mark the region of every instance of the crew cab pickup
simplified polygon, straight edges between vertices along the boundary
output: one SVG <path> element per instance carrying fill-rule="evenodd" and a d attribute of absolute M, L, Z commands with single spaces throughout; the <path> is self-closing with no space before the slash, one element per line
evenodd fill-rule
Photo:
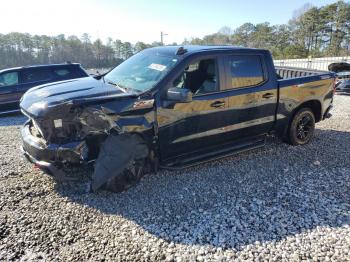
<path fill-rule="evenodd" d="M 328 72 L 314 72 L 284 68 L 275 69 L 270 51 L 227 46 L 168 46 L 147 49 L 133 56 L 106 74 L 96 77 L 90 77 L 39 86 L 28 91 L 23 97 L 20 105 L 22 112 L 30 118 L 22 129 L 23 150 L 28 159 L 51 173 L 64 165 L 94 162 L 94 172 L 92 176 L 91 189 L 96 190 L 102 187 L 119 191 L 137 182 L 144 173 L 159 168 L 174 169 L 186 167 L 239 152 L 263 146 L 267 135 L 275 134 L 294 146 L 308 143 L 313 136 L 316 123 L 330 116 L 334 92 L 335 74 Z"/>

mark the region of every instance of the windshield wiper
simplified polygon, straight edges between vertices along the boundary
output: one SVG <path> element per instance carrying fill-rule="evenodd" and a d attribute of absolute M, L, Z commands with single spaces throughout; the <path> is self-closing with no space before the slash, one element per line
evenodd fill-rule
<path fill-rule="evenodd" d="M 108 80 L 107 79 L 107 83 L 115 86 L 123 90 L 124 93 L 125 91 L 125 93 L 129 91 L 131 91 L 138 92 L 138 93 L 142 92 L 141 90 L 129 87 L 126 87 L 121 85 L 117 83 L 112 82 Z"/>
<path fill-rule="evenodd" d="M 118 87 L 119 89 L 123 89 L 121 90 L 126 93 L 127 92 L 127 88 L 118 84 L 111 81 L 107 81 L 108 84 Z"/>

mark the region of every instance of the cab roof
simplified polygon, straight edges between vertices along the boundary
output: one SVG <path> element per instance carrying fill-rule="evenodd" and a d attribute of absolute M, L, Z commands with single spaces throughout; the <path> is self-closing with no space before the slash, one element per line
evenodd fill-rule
<path fill-rule="evenodd" d="M 157 51 L 161 53 L 167 53 L 173 55 L 175 54 L 180 55 L 184 55 L 184 54 L 188 55 L 196 53 L 200 53 L 208 51 L 262 51 L 266 52 L 267 50 L 263 49 L 259 49 L 242 47 L 238 46 L 222 45 L 184 45 L 180 46 L 163 46 L 151 48 L 149 50 Z"/>

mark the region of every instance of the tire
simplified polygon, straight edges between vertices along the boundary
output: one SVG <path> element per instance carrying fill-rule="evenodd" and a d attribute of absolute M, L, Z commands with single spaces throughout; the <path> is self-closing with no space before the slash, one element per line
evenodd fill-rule
<path fill-rule="evenodd" d="M 95 169 L 92 178 L 92 191 L 96 191 L 100 188 L 115 192 L 120 192 L 125 190 L 139 182 L 142 177 L 147 171 L 147 157 L 149 153 L 148 145 L 137 135 L 130 134 L 122 135 L 118 135 L 110 134 L 101 146 L 99 154 L 95 164 Z"/>
<path fill-rule="evenodd" d="M 286 136 L 286 142 L 290 144 L 295 146 L 300 145 L 304 145 L 310 142 L 314 135 L 315 125 L 315 118 L 314 114 L 310 108 L 303 108 L 298 111 L 297 111 L 289 125 Z"/>
<path fill-rule="evenodd" d="M 139 160 L 137 161 L 133 161 L 118 175 L 108 180 L 102 187 L 102 189 L 113 192 L 122 192 L 137 184 L 145 174 L 145 160 Z"/>

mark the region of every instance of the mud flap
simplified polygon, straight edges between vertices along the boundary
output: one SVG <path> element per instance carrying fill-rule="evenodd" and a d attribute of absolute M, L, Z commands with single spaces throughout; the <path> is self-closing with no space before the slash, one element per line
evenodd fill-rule
<path fill-rule="evenodd" d="M 118 135 L 110 134 L 101 146 L 99 155 L 96 161 L 95 166 L 94 172 L 92 178 L 92 182 L 91 187 L 92 191 L 96 191 L 103 186 L 109 181 L 114 178 L 122 177 L 127 175 L 125 171 L 132 165 L 136 162 L 141 163 L 139 162 L 145 163 L 142 160 L 146 158 L 149 154 L 149 150 L 143 139 L 139 136 L 135 134 L 126 134 Z M 120 181 L 124 181 L 121 178 Z M 130 172 L 129 170 L 126 172 Z"/>

